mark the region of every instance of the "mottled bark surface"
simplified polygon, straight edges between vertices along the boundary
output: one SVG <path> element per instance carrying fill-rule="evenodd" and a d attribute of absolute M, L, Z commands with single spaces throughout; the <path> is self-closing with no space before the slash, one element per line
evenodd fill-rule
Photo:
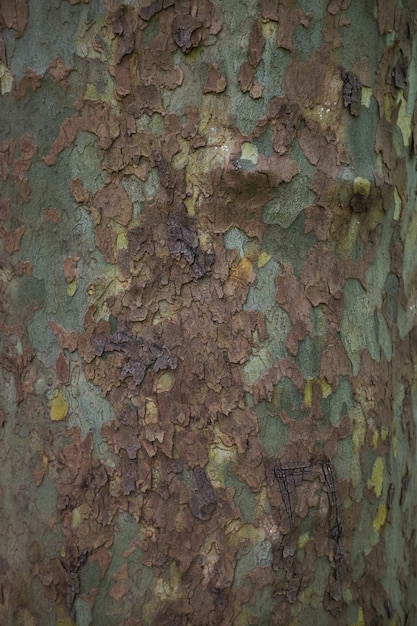
<path fill-rule="evenodd" d="M 335 625 L 415 624 L 417 619 L 416 472 L 416 166 L 417 18 L 413 0 L 222 1 L 0 0 L 0 268 L 1 328 L 0 623 L 22 626 L 76 626 Z"/>

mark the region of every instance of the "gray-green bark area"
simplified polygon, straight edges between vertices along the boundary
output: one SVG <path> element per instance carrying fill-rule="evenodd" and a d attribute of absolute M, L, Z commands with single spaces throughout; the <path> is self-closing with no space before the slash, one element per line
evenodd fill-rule
<path fill-rule="evenodd" d="M 215 1 L 12 0 L 0 3 L 0 438 L 0 532 L 0 622 L 20 626 L 190 626 L 415 624 L 416 619 L 416 314 L 416 178 L 417 14 L 412 2 L 341 0 L 307 2 L 303 0 Z"/>

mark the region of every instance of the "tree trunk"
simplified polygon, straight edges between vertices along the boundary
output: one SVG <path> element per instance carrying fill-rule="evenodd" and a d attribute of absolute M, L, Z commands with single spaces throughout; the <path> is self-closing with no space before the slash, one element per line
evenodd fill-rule
<path fill-rule="evenodd" d="M 0 72 L 1 398 L 0 623 L 22 626 L 87 626 L 336 625 L 417 624 L 417 558 L 416 383 L 417 220 L 415 210 L 416 169 L 417 15 L 413 0 L 258 0 L 130 0 L 0 0 Z"/>

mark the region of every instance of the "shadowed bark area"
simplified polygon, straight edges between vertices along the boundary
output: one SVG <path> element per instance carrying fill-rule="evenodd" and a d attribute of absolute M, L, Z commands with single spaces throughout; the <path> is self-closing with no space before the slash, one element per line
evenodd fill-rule
<path fill-rule="evenodd" d="M 281 1 L 97 0 L 0 0 L 0 399 L 0 504 L 0 622 L 20 626 L 82 626 L 337 625 L 414 624 L 417 619 L 416 586 L 416 270 L 417 219 L 415 215 L 417 87 L 416 12 L 412 1 L 383 0 Z"/>

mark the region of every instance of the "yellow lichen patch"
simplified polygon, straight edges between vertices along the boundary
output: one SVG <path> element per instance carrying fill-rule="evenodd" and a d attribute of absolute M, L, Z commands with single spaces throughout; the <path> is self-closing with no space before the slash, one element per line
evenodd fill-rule
<path fill-rule="evenodd" d="M 172 167 L 177 170 L 181 170 L 185 169 L 188 163 L 190 156 L 190 146 L 188 142 L 180 138 L 179 140 L 180 150 L 172 159 Z"/>
<path fill-rule="evenodd" d="M 262 23 L 262 33 L 265 39 L 267 39 L 276 38 L 277 34 L 277 25 L 275 22 L 271 21 L 266 21 Z"/>
<path fill-rule="evenodd" d="M 397 459 L 398 455 L 398 438 L 396 434 L 394 434 L 392 440 L 393 454 L 395 459 Z"/>
<path fill-rule="evenodd" d="M 313 395 L 313 380 L 314 379 L 310 378 L 306 380 L 304 391 L 304 404 L 308 407 L 312 407 Z M 319 380 L 321 391 L 321 396 L 326 399 L 331 394 L 332 390 L 331 386 L 326 379 Z"/>
<path fill-rule="evenodd" d="M 383 482 L 384 461 L 383 457 L 377 457 L 374 463 L 373 469 L 372 471 L 371 482 L 377 497 L 380 497 L 382 492 Z"/>
<path fill-rule="evenodd" d="M 95 100 L 100 99 L 107 102 L 113 106 L 118 107 L 119 105 L 118 101 L 114 96 L 114 83 L 111 77 L 105 75 L 105 80 L 100 82 L 100 89 L 95 85 L 91 83 L 87 83 L 84 95 L 84 99 L 89 100 Z"/>
<path fill-rule="evenodd" d="M 357 621 L 353 623 L 350 624 L 350 626 L 366 626 L 366 623 L 364 617 L 363 608 L 359 606 L 357 616 Z"/>
<path fill-rule="evenodd" d="M 322 379 L 320 382 L 322 394 L 322 397 L 325 398 L 329 397 L 332 391 L 331 385 L 330 385 L 326 379 Z"/>
<path fill-rule="evenodd" d="M 299 536 L 298 541 L 298 548 L 303 548 L 308 542 L 310 538 L 309 532 L 306 532 Z"/>
<path fill-rule="evenodd" d="M 205 147 L 204 150 L 199 150 L 198 153 L 188 160 L 188 166 L 186 172 L 186 179 L 187 183 L 197 187 L 198 191 L 203 193 L 203 195 L 207 195 L 210 188 L 207 188 L 207 173 L 215 166 L 223 167 L 228 159 L 230 154 L 230 147 L 225 143 L 224 145 L 213 145 Z"/>
<path fill-rule="evenodd" d="M 156 393 L 161 393 L 166 392 L 171 390 L 174 384 L 174 378 L 169 372 L 165 372 L 161 374 L 156 382 L 155 389 Z"/>
<path fill-rule="evenodd" d="M 256 518 L 258 519 L 262 518 L 268 512 L 270 508 L 270 503 L 266 487 L 262 487 L 256 495 L 255 500 L 255 504 Z"/>
<path fill-rule="evenodd" d="M 258 148 L 253 144 L 249 142 L 243 142 L 241 148 L 241 159 L 249 161 L 255 165 L 257 164 L 259 156 Z"/>
<path fill-rule="evenodd" d="M 361 407 L 355 407 L 350 411 L 349 415 L 353 428 L 352 438 L 355 452 L 359 451 L 363 444 L 365 439 L 365 433 L 366 429 L 365 424 L 365 418 L 362 411 Z"/>
<path fill-rule="evenodd" d="M 261 251 L 258 257 L 257 263 L 258 267 L 259 268 L 260 268 L 266 265 L 271 258 L 272 258 L 270 254 L 269 254 L 265 251 Z"/>
<path fill-rule="evenodd" d="M 206 589 L 211 580 L 215 574 L 217 564 L 219 560 L 219 554 L 216 547 L 215 543 L 210 541 L 202 548 L 201 565 L 202 572 L 203 578 L 203 584 Z"/>
<path fill-rule="evenodd" d="M 96 305 L 100 304 L 100 309 L 97 308 L 96 319 L 100 319 L 100 313 L 103 307 L 103 302 L 110 296 L 115 296 L 122 291 L 125 292 L 127 283 L 118 273 L 116 266 L 110 266 L 104 270 L 100 277 L 100 281 L 94 284 L 90 284 L 87 293 L 95 298 L 95 303 Z"/>
<path fill-rule="evenodd" d="M 375 163 L 375 169 L 374 167 L 375 175 L 376 177 L 380 177 L 383 176 L 384 164 L 383 157 L 382 159 L 381 153 L 376 154 Z"/>
<path fill-rule="evenodd" d="M 4 65 L 0 61 L 0 91 L 3 96 L 6 93 L 10 93 L 12 89 L 13 85 L 13 77 L 9 69 Z"/>
<path fill-rule="evenodd" d="M 68 402 L 63 392 L 59 390 L 56 390 L 53 397 L 51 404 L 50 412 L 50 416 L 53 421 L 59 421 L 65 419 L 68 413 L 69 407 Z"/>
<path fill-rule="evenodd" d="M 169 570 L 169 578 L 168 580 L 160 578 L 156 580 L 155 589 L 155 593 L 160 600 L 176 599 L 180 588 L 180 581 L 181 577 L 176 563 L 171 563 Z"/>
<path fill-rule="evenodd" d="M 116 247 L 118 250 L 127 249 L 128 249 L 128 240 L 126 232 L 122 232 L 118 234 L 116 243 Z"/>
<path fill-rule="evenodd" d="M 199 233 L 199 242 L 202 249 L 206 251 L 210 249 L 212 245 L 211 239 L 209 234 L 206 232 L 201 232 L 203 233 Z"/>
<path fill-rule="evenodd" d="M 361 177 L 356 177 L 353 182 L 353 189 L 355 194 L 359 194 L 365 197 L 366 199 L 369 195 L 371 187 L 371 184 L 369 180 L 365 178 Z"/>
<path fill-rule="evenodd" d="M 396 187 L 394 187 L 394 220 L 398 221 L 401 215 L 402 203 L 401 199 Z"/>
<path fill-rule="evenodd" d="M 187 160 L 187 166 L 185 172 L 185 179 L 188 192 L 192 194 L 185 201 L 185 205 L 190 215 L 195 215 L 198 202 L 212 193 L 212 186 L 206 174 L 211 171 L 217 166 L 223 169 L 230 157 L 232 141 L 224 139 L 222 135 L 216 132 L 219 130 L 213 126 L 214 137 L 209 134 L 206 146 L 190 156 Z"/>
<path fill-rule="evenodd" d="M 68 610 L 67 605 L 61 602 L 57 602 L 55 605 L 56 619 L 56 626 L 77 626 L 76 622 L 74 622 L 68 614 Z"/>
<path fill-rule="evenodd" d="M 200 195 L 200 189 L 198 185 L 193 183 L 192 187 L 192 191 L 191 195 L 187 197 L 184 201 L 184 204 L 186 208 L 188 213 L 190 216 L 194 216 L 196 212 L 196 204 Z"/>
<path fill-rule="evenodd" d="M 377 430 L 373 433 L 372 440 L 372 444 L 374 448 L 376 448 L 378 443 L 379 435 L 378 431 Z"/>
<path fill-rule="evenodd" d="M 80 507 L 77 507 L 72 511 L 71 526 L 73 529 L 77 528 L 80 524 L 82 520 L 82 516 L 80 511 Z"/>
<path fill-rule="evenodd" d="M 361 100 L 361 104 L 367 108 L 369 108 L 371 104 L 372 98 L 372 89 L 368 87 L 362 86 Z"/>
<path fill-rule="evenodd" d="M 397 105 L 397 104 L 390 94 L 385 94 L 384 99 L 384 109 L 385 117 L 387 120 L 391 120 L 394 110 L 394 109 Z"/>
<path fill-rule="evenodd" d="M 373 521 L 373 525 L 374 529 L 378 532 L 383 525 L 385 524 L 387 513 L 387 507 L 385 503 L 381 503 L 379 506 L 377 513 Z"/>
<path fill-rule="evenodd" d="M 348 257 L 351 255 L 354 248 L 357 243 L 359 232 L 361 225 L 361 221 L 354 215 L 350 221 L 347 229 L 345 230 L 343 238 L 340 241 L 338 247 L 339 254 L 344 257 Z"/>
<path fill-rule="evenodd" d="M 157 325 L 162 321 L 168 318 L 168 319 L 174 314 L 175 310 L 172 304 L 169 303 L 165 300 L 161 300 L 159 304 L 159 309 L 153 317 L 152 322 L 153 325 Z"/>
<path fill-rule="evenodd" d="M 231 145 L 235 139 L 233 131 L 227 123 L 227 111 L 224 106 L 224 102 L 215 98 L 205 97 L 200 107 L 200 120 L 198 129 L 199 133 L 206 137 L 209 145 L 221 146 L 225 144 Z"/>
<path fill-rule="evenodd" d="M 340 78 L 338 76 L 327 74 L 326 89 L 326 99 L 319 104 L 313 106 L 309 106 L 303 109 L 303 113 L 307 119 L 317 122 L 323 129 L 330 128 L 336 132 L 339 138 L 342 130 L 342 125 L 340 121 L 343 109 L 342 100 L 340 96 L 342 90 Z"/>
<path fill-rule="evenodd" d="M 208 456 L 209 460 L 206 466 L 206 470 L 207 476 L 212 483 L 223 484 L 223 475 L 225 466 L 235 462 L 236 458 L 236 450 L 235 446 L 231 447 L 228 447 L 218 440 L 215 444 L 210 447 Z"/>
<path fill-rule="evenodd" d="M 305 384 L 304 395 L 304 403 L 307 407 L 311 407 L 312 406 L 313 386 L 313 379 L 307 379 Z"/>
<path fill-rule="evenodd" d="M 399 93 L 397 99 L 397 103 L 401 103 L 400 104 L 398 115 L 397 124 L 402 132 L 403 140 L 405 146 L 409 145 L 411 136 L 412 128 L 412 120 L 411 116 L 407 114 L 407 104 L 402 93 Z"/>
<path fill-rule="evenodd" d="M 145 419 L 144 417 L 145 424 L 149 425 L 150 424 L 154 424 L 158 422 L 159 414 L 158 408 L 156 403 L 152 400 L 148 400 L 146 403 L 145 408 Z"/>
<path fill-rule="evenodd" d="M 162 319 L 161 315 L 159 311 L 157 311 L 154 315 L 152 320 L 152 324 L 155 325 L 159 325 L 157 324 L 161 323 Z"/>
<path fill-rule="evenodd" d="M 67 295 L 70 297 L 72 297 L 75 293 L 77 289 L 77 281 L 75 277 L 68 285 L 67 288 Z"/>
<path fill-rule="evenodd" d="M 248 552 L 249 550 L 249 545 L 254 545 L 265 538 L 264 531 L 263 533 L 262 529 L 256 528 L 251 524 L 244 524 L 238 529 L 237 529 L 232 537 L 233 544 L 237 546 L 241 545 L 248 546 Z M 244 552 L 244 549 L 241 551 Z"/>

